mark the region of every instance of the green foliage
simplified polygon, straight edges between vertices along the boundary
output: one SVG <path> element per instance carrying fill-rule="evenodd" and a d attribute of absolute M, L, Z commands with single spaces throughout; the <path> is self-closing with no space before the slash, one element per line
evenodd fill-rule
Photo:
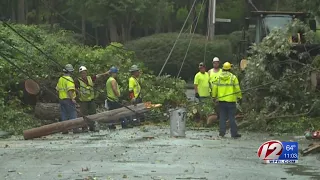
<path fill-rule="evenodd" d="M 128 79 L 130 75 L 129 70 L 130 66 L 134 64 L 139 65 L 144 73 L 141 75 L 142 95 L 145 101 L 150 101 L 171 106 L 178 106 L 186 103 L 185 86 L 185 82 L 181 80 L 163 76 L 157 77 L 149 73 L 149 70 L 140 62 L 136 61 L 135 53 L 131 51 L 127 51 L 123 49 L 123 45 L 119 43 L 113 43 L 105 48 L 99 47 L 89 47 L 73 44 L 74 40 L 68 31 L 58 31 L 52 34 L 47 34 L 46 30 L 44 30 L 36 26 L 14 25 L 12 26 L 24 36 L 37 45 L 41 49 L 50 56 L 50 59 L 41 53 L 7 28 L 0 29 L 1 46 L 0 55 L 4 54 L 9 59 L 16 63 L 20 67 L 40 82 L 48 82 L 46 88 L 54 89 L 58 79 L 62 74 L 62 69 L 66 63 L 70 63 L 74 66 L 75 70 L 74 78 L 80 77 L 77 70 L 81 65 L 85 65 L 88 69 L 89 74 L 106 72 L 111 66 L 115 66 L 119 67 L 119 75 L 118 79 L 123 100 L 128 100 Z M 0 93 L 0 98 L 6 97 L 12 84 L 15 84 L 28 77 L 20 71 L 9 65 L 4 59 L 0 58 L 0 73 L 4 75 L 0 79 L 1 86 Z M 26 115 L 26 119 L 21 118 L 21 108 L 18 107 L 12 108 L 8 106 L 3 107 L 7 109 L 11 109 L 6 116 L 8 120 L 2 119 L 1 121 L 11 122 L 15 118 L 21 120 L 21 123 L 28 123 L 30 119 Z M 96 89 L 101 92 L 97 102 L 104 102 L 105 96 L 105 87 L 106 77 L 97 81 L 96 85 Z M 7 45 L 9 44 L 28 55 L 24 55 Z M 57 60 L 58 65 L 51 60 Z"/>
<path fill-rule="evenodd" d="M 304 62 L 299 62 L 299 59 L 296 59 L 301 52 L 297 52 L 292 49 L 292 45 L 289 42 L 287 38 L 301 30 L 303 31 L 307 42 L 312 42 L 314 38 L 314 34 L 306 25 L 296 19 L 293 23 L 288 26 L 286 30 L 277 30 L 273 31 L 259 44 L 254 44 L 251 48 L 251 55 L 248 59 L 248 63 L 242 83 L 242 87 L 246 92 L 246 101 L 244 106 L 249 115 L 253 120 L 254 124 L 251 124 L 251 127 L 257 125 L 261 128 L 268 118 L 281 115 L 307 113 L 317 98 L 317 94 L 310 90 L 310 79 L 309 75 L 313 68 L 312 64 L 308 64 Z"/>
<path fill-rule="evenodd" d="M 188 11 L 186 7 L 184 7 L 179 9 L 178 10 L 176 16 L 178 22 L 183 24 L 187 16 L 189 11 Z"/>
<path fill-rule="evenodd" d="M 307 130 L 318 130 L 320 127 L 319 120 L 318 118 L 302 117 L 296 117 L 298 118 L 284 119 L 280 120 L 271 122 L 268 128 L 266 129 L 274 132 L 283 133 L 289 133 L 302 134 Z"/>
<path fill-rule="evenodd" d="M 184 79 L 193 78 L 193 76 L 198 70 L 198 64 L 204 61 L 204 54 L 206 58 L 205 61 L 208 67 L 212 67 L 211 62 L 213 57 L 218 56 L 223 61 L 231 61 L 232 63 L 233 58 L 231 45 L 229 41 L 220 39 L 213 41 L 207 41 L 206 37 L 199 35 L 195 35 L 193 39 L 184 65 L 180 76 Z M 140 59 L 151 69 L 158 73 L 160 69 L 164 63 L 173 45 L 175 40 L 178 35 L 177 33 L 169 33 L 167 34 L 159 34 L 151 36 L 128 42 L 125 46 L 130 49 L 136 52 L 139 59 Z M 182 34 L 179 39 L 171 56 L 165 68 L 164 73 L 175 75 L 177 74 L 179 70 L 187 49 L 189 42 L 190 38 L 190 34 Z M 205 53 L 205 48 L 207 42 L 206 56 Z"/>
<path fill-rule="evenodd" d="M 0 130 L 7 131 L 5 132 L 10 132 L 17 135 L 18 134 L 22 134 L 23 130 L 32 128 L 36 127 L 40 125 L 39 121 L 35 120 L 28 114 L 24 112 L 26 110 L 19 107 L 17 107 L 17 103 L 20 103 L 17 101 L 13 102 L 12 101 L 10 105 L 4 105 L 4 100 L 5 99 L 1 98 L 0 111 L 1 111 L 0 126 Z"/>
<path fill-rule="evenodd" d="M 217 4 L 216 12 L 217 11 L 216 17 L 223 18 L 238 19 L 236 18 L 242 17 L 245 12 L 245 9 L 243 1 L 239 0 L 226 0 L 222 3 Z"/>
<path fill-rule="evenodd" d="M 199 113 L 200 117 L 205 118 L 206 118 L 210 115 L 216 113 L 214 110 L 215 108 L 215 104 L 211 98 L 205 100 L 201 104 L 194 102 L 190 102 L 188 105 L 188 107 L 187 112 L 188 112 L 187 116 L 190 121 L 194 121 L 194 119 L 193 118 L 197 115 L 195 114 Z"/>

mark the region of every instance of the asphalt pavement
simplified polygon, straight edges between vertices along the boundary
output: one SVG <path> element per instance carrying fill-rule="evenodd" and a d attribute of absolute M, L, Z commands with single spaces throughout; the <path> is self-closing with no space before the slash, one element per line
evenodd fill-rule
<path fill-rule="evenodd" d="M 243 137 L 239 139 L 232 139 L 228 134 L 226 138 L 218 139 L 216 131 L 208 129 L 192 130 L 187 130 L 185 138 L 170 138 L 170 127 L 154 126 L 145 126 L 131 129 L 118 129 L 114 131 L 104 130 L 97 133 L 71 134 L 67 135 L 57 134 L 33 140 L 25 140 L 21 137 L 13 137 L 0 141 L 0 180 L 33 180 L 37 179 L 46 180 L 76 180 L 93 179 L 100 180 L 112 179 L 117 180 L 121 179 L 172 180 L 178 179 L 239 180 L 287 180 L 320 179 L 320 162 L 319 155 L 311 155 L 299 158 L 299 163 L 295 165 L 271 164 L 264 164 L 257 158 L 257 149 L 263 142 L 273 139 L 298 141 L 293 136 L 270 137 L 266 134 L 242 132 Z M 303 138 L 299 140 L 299 149 L 307 147 L 307 142 Z"/>

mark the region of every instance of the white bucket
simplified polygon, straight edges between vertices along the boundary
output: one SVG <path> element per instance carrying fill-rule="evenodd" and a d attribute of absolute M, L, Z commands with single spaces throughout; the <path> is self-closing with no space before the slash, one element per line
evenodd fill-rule
<path fill-rule="evenodd" d="M 186 128 L 186 120 L 187 118 L 186 113 L 186 109 L 184 108 L 175 108 L 177 109 L 170 110 L 170 133 L 171 137 L 184 137 L 186 136 L 185 132 Z"/>

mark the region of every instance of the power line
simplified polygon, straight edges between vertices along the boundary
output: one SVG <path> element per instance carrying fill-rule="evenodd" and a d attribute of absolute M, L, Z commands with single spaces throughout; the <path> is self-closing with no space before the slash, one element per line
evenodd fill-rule
<path fill-rule="evenodd" d="M 192 35 L 189 42 L 184 58 L 182 62 L 181 66 L 177 75 L 177 79 L 178 78 L 180 74 L 183 67 L 185 61 L 188 54 L 189 49 L 194 35 L 198 24 L 198 20 L 199 21 L 202 10 L 204 3 L 208 0 L 203 0 L 203 2 L 202 2 L 200 11 L 199 11 L 195 26 L 193 30 Z"/>
<path fill-rule="evenodd" d="M 7 23 L 3 21 L 2 20 L 3 24 L 3 25 L 4 25 L 8 27 L 19 36 L 24 40 L 30 44 L 34 47 L 44 55 L 52 61 L 58 65 L 62 67 L 64 67 L 60 64 L 55 60 L 49 56 L 38 47 L 30 41 L 27 39 L 11 26 Z M 137 115 L 141 115 L 141 114 L 132 109 L 127 106 L 126 106 L 114 99 L 110 97 L 109 98 L 113 100 L 120 105 L 131 111 Z M 62 77 L 62 78 L 70 82 L 74 83 L 74 82 L 67 78 L 63 76 Z M 21 51 L 16 48 L 13 46 L 5 42 L 8 45 L 12 47 L 20 52 L 21 52 Z M 82 117 L 85 119 L 87 119 L 87 117 L 85 116 Z M 80 85 L 80 87 L 87 88 L 85 87 Z M 22 54 L 26 55 L 26 54 L 22 52 L 22 53 Z M 67 71 L 70 73 L 68 70 Z"/>
<path fill-rule="evenodd" d="M 59 66 L 63 68 L 65 67 L 63 66 L 51 57 L 47 55 L 47 54 L 34 44 L 18 32 L 10 25 L 4 21 L 2 21 L 4 26 L 6 26 L 14 32 L 20 37 L 23 39 L 35 48 L 47 58 Z M 71 72 L 67 70 L 69 73 Z"/>
<path fill-rule="evenodd" d="M 252 0 L 248 0 L 249 3 L 254 7 L 256 11 L 259 11 L 257 7 L 253 4 Z"/>
<path fill-rule="evenodd" d="M 194 7 L 197 0 L 194 0 L 193 4 L 187 16 L 181 29 L 177 38 L 176 39 L 174 44 L 169 54 L 158 75 L 158 77 L 162 74 L 163 70 L 169 59 L 170 58 L 173 51 L 180 36 L 188 20 L 190 15 L 191 15 L 192 11 L 192 10 Z"/>
<path fill-rule="evenodd" d="M 14 63 L 1 52 L 0 51 L 0 56 L 3 59 L 18 70 L 28 77 L 28 78 L 32 80 L 38 84 L 43 88 L 48 91 L 48 92 L 52 94 L 57 98 L 60 98 L 55 93 L 44 85 L 42 86 L 28 73 L 20 67 Z M 83 118 L 86 123 L 87 123 L 93 120 L 91 120 L 75 107 L 70 105 L 67 105 L 75 109 Z M 127 106 L 124 105 L 119 102 L 116 101 L 116 103 L 118 103 L 124 107 L 125 108 L 131 111 L 137 115 L 138 116 L 140 116 L 144 113 L 139 113 L 132 109 Z M 156 115 L 150 116 L 147 115 L 146 117 L 150 118 L 151 117 L 160 117 Z"/>
<path fill-rule="evenodd" d="M 13 31 L 19 36 L 34 47 L 44 55 L 58 65 L 62 67 L 63 67 L 63 66 L 53 59 L 44 52 L 30 41 L 23 36 L 7 23 L 5 22 L 3 22 L 4 24 L 5 25 L 11 29 Z M 121 104 L 122 103 L 116 102 L 128 109 L 135 113 L 137 113 L 137 112 L 130 108 Z M 68 81 L 74 83 L 74 82 L 67 78 L 63 76 L 61 77 Z M 85 119 L 87 119 L 87 117 L 85 116 L 82 117 Z M 70 71 L 66 70 L 67 71 L 70 73 Z M 8 45 L 12 47 L 14 46 Z M 84 86 L 79 85 L 82 87 Z"/>

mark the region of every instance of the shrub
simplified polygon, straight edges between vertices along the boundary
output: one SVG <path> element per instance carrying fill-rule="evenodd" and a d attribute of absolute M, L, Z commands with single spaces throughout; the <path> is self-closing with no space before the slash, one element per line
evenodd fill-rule
<path fill-rule="evenodd" d="M 193 78 L 194 74 L 198 71 L 198 63 L 205 61 L 207 66 L 212 67 L 211 62 L 213 57 L 218 56 L 223 61 L 233 61 L 233 57 L 231 43 L 227 40 L 223 39 L 219 39 L 212 41 L 207 41 L 206 37 L 201 35 L 194 35 L 189 51 L 180 75 L 184 79 L 188 79 Z M 131 41 L 126 44 L 125 43 L 125 47 L 136 52 L 138 58 L 142 61 L 152 70 L 156 73 L 159 73 L 178 35 L 177 33 L 168 33 L 166 34 L 158 34 L 146 37 L 141 38 L 137 40 Z M 179 70 L 186 52 L 191 36 L 190 34 L 181 34 L 181 35 L 169 60 L 163 72 L 171 75 L 176 76 Z M 205 52 L 205 48 L 207 42 L 206 55 Z"/>

